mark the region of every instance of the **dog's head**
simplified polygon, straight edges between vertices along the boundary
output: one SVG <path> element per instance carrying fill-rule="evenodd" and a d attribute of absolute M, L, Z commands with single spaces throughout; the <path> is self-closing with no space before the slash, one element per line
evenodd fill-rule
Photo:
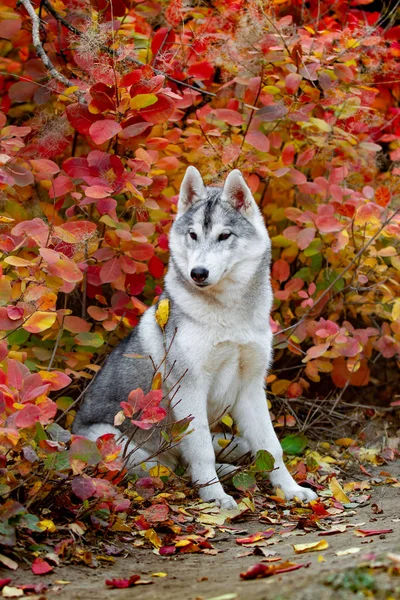
<path fill-rule="evenodd" d="M 181 275 L 192 285 L 201 288 L 211 288 L 229 279 L 237 281 L 241 276 L 241 271 L 249 272 L 249 263 L 258 264 L 260 257 L 270 250 L 270 242 L 263 218 L 249 188 L 239 170 L 234 170 L 229 173 L 222 188 L 205 186 L 198 170 L 190 165 L 187 170 L 182 183 L 179 197 L 177 218 L 172 228 L 170 249 L 172 258 Z"/>

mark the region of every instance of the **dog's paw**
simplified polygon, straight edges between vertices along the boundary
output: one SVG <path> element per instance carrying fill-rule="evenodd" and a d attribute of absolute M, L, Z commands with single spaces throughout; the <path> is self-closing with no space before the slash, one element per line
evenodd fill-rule
<path fill-rule="evenodd" d="M 215 504 L 224 510 L 234 510 L 238 509 L 238 506 L 234 498 L 229 495 L 225 495 L 224 497 L 215 499 Z"/>
<path fill-rule="evenodd" d="M 309 502 L 318 498 L 317 494 L 311 489 L 296 485 L 289 488 L 281 488 L 285 495 L 285 499 L 288 501 L 293 499 L 297 499 L 302 502 Z"/>

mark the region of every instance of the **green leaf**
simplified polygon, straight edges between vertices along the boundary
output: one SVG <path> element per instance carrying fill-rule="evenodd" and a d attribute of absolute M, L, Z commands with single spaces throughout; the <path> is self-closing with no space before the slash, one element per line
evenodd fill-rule
<path fill-rule="evenodd" d="M 313 276 L 320 273 L 322 266 L 323 256 L 321 252 L 320 254 L 316 254 L 311 257 L 311 269 Z"/>
<path fill-rule="evenodd" d="M 85 332 L 81 332 L 75 336 L 75 340 L 78 345 L 93 348 L 99 348 L 104 344 L 104 340 L 102 336 L 98 333 Z"/>
<path fill-rule="evenodd" d="M 138 110 L 153 105 L 158 101 L 157 95 L 149 93 L 151 94 L 138 94 L 131 99 L 130 104 L 131 109 Z"/>
<path fill-rule="evenodd" d="M 24 344 L 28 339 L 31 334 L 27 331 L 26 331 L 22 328 L 18 330 L 9 335 L 8 339 L 9 343 L 11 346 L 16 345 L 20 346 Z"/>
<path fill-rule="evenodd" d="M 232 478 L 232 482 L 236 489 L 240 490 L 240 491 L 253 493 L 255 489 L 256 485 L 256 481 L 255 476 L 251 473 L 247 472 L 243 472 L 236 475 Z"/>
<path fill-rule="evenodd" d="M 62 451 L 64 452 L 50 454 L 45 457 L 43 461 L 44 467 L 49 471 L 65 471 L 70 469 L 69 451 Z"/>
<path fill-rule="evenodd" d="M 52 423 L 46 427 L 46 431 L 50 436 L 52 440 L 59 442 L 68 442 L 71 438 L 71 433 L 60 426 L 56 423 Z"/>
<path fill-rule="evenodd" d="M 311 271 L 309 267 L 304 267 L 295 273 L 294 278 L 298 278 L 308 283 L 310 283 L 313 277 L 312 276 Z"/>
<path fill-rule="evenodd" d="M 256 455 L 255 462 L 255 466 L 257 470 L 261 472 L 268 471 L 272 471 L 274 467 L 275 462 L 274 458 L 271 453 L 265 450 L 259 450 Z"/>
<path fill-rule="evenodd" d="M 313 240 L 309 246 L 304 250 L 304 255 L 307 257 L 311 257 L 321 252 L 322 248 L 324 244 L 322 240 L 317 238 Z"/>
<path fill-rule="evenodd" d="M 288 454 L 292 454 L 297 455 L 302 453 L 308 444 L 308 440 L 306 436 L 299 434 L 290 434 L 281 440 L 281 444 L 284 452 Z"/>
<path fill-rule="evenodd" d="M 337 271 L 330 269 L 325 269 L 324 272 L 324 281 L 329 285 L 335 280 L 339 273 Z M 341 277 L 335 284 L 333 288 L 335 292 L 336 291 L 339 292 L 343 290 L 345 285 L 345 280 Z"/>
<path fill-rule="evenodd" d="M 102 460 L 102 456 L 95 442 L 91 440 L 82 438 L 74 440 L 71 445 L 69 451 L 70 459 L 79 460 L 88 464 L 88 465 L 95 466 Z"/>

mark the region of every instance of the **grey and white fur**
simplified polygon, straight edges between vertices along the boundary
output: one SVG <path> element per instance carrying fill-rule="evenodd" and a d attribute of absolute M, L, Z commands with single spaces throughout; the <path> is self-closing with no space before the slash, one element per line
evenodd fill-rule
<path fill-rule="evenodd" d="M 180 458 L 188 467 L 192 482 L 200 485 L 200 497 L 206 501 L 215 500 L 218 505 L 230 509 L 236 508 L 236 502 L 224 490 L 218 478 L 213 440 L 209 425 L 227 410 L 233 418 L 241 435 L 240 452 L 250 451 L 254 455 L 261 449 L 268 450 L 275 458 L 275 470 L 269 474 L 273 485 L 282 489 L 287 500 L 297 497 L 301 502 L 316 499 L 316 493 L 298 485 L 289 473 L 283 461 L 281 447 L 272 425 L 266 401 L 265 378 L 272 359 L 272 336 L 269 319 L 273 297 L 270 281 L 271 244 L 262 215 L 239 170 L 230 171 L 223 187 L 205 187 L 199 172 L 190 165 L 182 182 L 178 204 L 178 214 L 170 233 L 170 258 L 163 296 L 170 300 L 170 315 L 165 331 L 167 348 L 176 333 L 166 360 L 166 372 L 175 364 L 168 379 L 169 389 L 187 371 L 180 383 L 179 393 L 174 402 L 173 418 L 177 420 L 193 415 L 193 431 L 180 442 L 178 449 L 158 457 L 161 463 L 173 469 Z M 88 390 L 74 423 L 73 432 L 94 439 L 106 433 L 122 434 L 114 425 L 114 418 L 130 391 L 139 387 L 146 392 L 150 389 L 154 371 L 150 360 L 127 358 L 126 354 L 150 355 L 156 365 L 161 362 L 165 353 L 163 335 L 156 321 L 154 305 L 146 311 L 139 324 L 112 352 L 104 367 Z M 131 442 L 132 458 L 137 466 L 154 455 L 159 440 L 153 437 L 143 446 L 143 433 L 141 437 Z"/>

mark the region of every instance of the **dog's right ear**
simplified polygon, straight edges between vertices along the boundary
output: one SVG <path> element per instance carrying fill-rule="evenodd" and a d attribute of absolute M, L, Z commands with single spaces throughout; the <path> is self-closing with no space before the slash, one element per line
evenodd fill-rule
<path fill-rule="evenodd" d="M 190 165 L 187 169 L 181 185 L 178 203 L 178 215 L 182 215 L 195 203 L 206 198 L 206 191 L 200 172 L 194 167 Z"/>

